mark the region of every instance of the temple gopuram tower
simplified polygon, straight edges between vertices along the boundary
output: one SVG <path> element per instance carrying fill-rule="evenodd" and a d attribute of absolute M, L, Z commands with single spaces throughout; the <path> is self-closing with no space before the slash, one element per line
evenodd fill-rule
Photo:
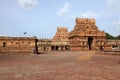
<path fill-rule="evenodd" d="M 68 40 L 68 28 L 66 27 L 57 27 L 57 31 L 54 37 L 53 36 L 53 40 L 58 40 L 63 41 L 64 40 Z"/>
<path fill-rule="evenodd" d="M 106 36 L 104 31 L 100 31 L 96 25 L 96 20 L 94 19 L 82 18 L 78 18 L 77 16 L 76 20 L 76 24 L 74 28 L 75 29 L 71 31 L 68 35 L 68 37 L 70 41 L 70 50 L 73 51 L 88 50 L 96 50 L 104 48 Z"/>
<path fill-rule="evenodd" d="M 52 46 L 51 50 L 53 51 L 57 50 L 55 51 L 64 51 L 69 50 L 69 45 L 68 32 L 68 28 L 66 27 L 57 27 L 57 31 L 54 37 L 53 38 L 52 42 Z"/>

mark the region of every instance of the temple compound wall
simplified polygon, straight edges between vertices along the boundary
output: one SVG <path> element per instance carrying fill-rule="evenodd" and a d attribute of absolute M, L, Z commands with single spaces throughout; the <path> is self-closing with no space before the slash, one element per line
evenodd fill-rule
<path fill-rule="evenodd" d="M 51 47 L 52 39 L 38 39 L 37 46 L 38 44 L 38 52 L 45 51 L 51 51 Z"/>
<path fill-rule="evenodd" d="M 103 49 L 106 50 L 110 50 L 119 49 L 120 51 L 120 40 L 110 40 L 106 39 L 106 35 L 104 31 L 99 30 L 96 24 L 96 20 L 94 19 L 83 18 L 79 18 L 77 17 L 75 21 L 76 24 L 75 25 L 73 30 L 69 32 L 67 27 L 57 27 L 57 29 L 56 33 L 53 37 L 52 39 L 39 39 L 35 37 L 0 37 L 0 53 L 6 53 L 4 52 L 13 53 L 23 53 L 27 52 L 28 53 L 32 53 L 32 49 L 35 48 L 39 51 L 37 52 L 46 51 L 80 51 L 95 50 L 99 50 Z"/>
<path fill-rule="evenodd" d="M 54 37 L 52 38 L 54 39 L 38 39 L 38 44 L 37 42 L 39 52 L 42 51 L 66 51 L 67 50 L 68 51 L 70 47 L 69 46 L 68 33 L 68 28 L 66 27 L 59 27 L 58 26 L 57 31 Z"/>
<path fill-rule="evenodd" d="M 15 52 L 20 53 L 31 53 L 32 51 L 31 52 L 32 48 L 36 48 L 35 47 L 36 38 L 32 37 L 0 37 L 0 52 L 3 53 L 17 53 Z"/>
<path fill-rule="evenodd" d="M 95 19 L 80 18 L 76 18 L 76 24 L 73 30 L 70 32 L 68 37 L 70 41 L 70 50 L 74 51 L 85 50 L 98 50 L 99 48 L 103 48 L 105 43 L 106 37 L 105 33 L 104 31 L 100 31 L 96 25 L 96 23 Z"/>
<path fill-rule="evenodd" d="M 54 37 L 53 36 L 52 45 L 52 50 L 57 50 L 61 51 L 62 49 L 62 51 L 69 50 L 70 49 L 68 35 L 68 28 L 66 27 L 59 27 L 58 26 L 57 31 Z"/>
<path fill-rule="evenodd" d="M 106 51 L 111 50 L 120 50 L 120 40 L 108 40 L 110 39 L 106 40 L 104 46 L 104 50 L 108 50 Z"/>

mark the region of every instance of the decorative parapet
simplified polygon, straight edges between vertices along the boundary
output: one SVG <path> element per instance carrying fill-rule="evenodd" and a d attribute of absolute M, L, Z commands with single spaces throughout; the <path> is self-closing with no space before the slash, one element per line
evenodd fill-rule
<path fill-rule="evenodd" d="M 76 20 L 76 24 L 74 28 L 74 30 L 73 30 L 69 33 L 68 38 L 76 36 L 94 36 L 98 37 L 96 36 L 106 37 L 106 35 L 104 31 L 102 31 L 98 30 L 98 28 L 95 23 L 96 23 L 96 21 L 93 17 L 92 19 L 90 18 L 91 19 L 85 18 L 78 18 L 77 16 Z"/>
<path fill-rule="evenodd" d="M 96 24 L 96 20 L 93 18 L 80 18 L 76 17 L 76 24 Z"/>

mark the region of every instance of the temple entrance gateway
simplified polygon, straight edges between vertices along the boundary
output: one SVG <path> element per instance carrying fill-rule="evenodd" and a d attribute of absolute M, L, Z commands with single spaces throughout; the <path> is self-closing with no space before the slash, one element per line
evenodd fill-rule
<path fill-rule="evenodd" d="M 70 42 L 70 50 L 76 51 L 87 50 L 95 50 L 99 48 L 101 46 L 103 46 L 103 42 L 105 42 L 106 35 L 104 31 L 99 30 L 96 24 L 96 20 L 94 19 L 83 18 L 79 18 L 77 17 L 75 21 L 76 23 L 74 29 L 69 33 L 68 38 Z M 102 41 L 102 45 L 101 43 Z"/>
<path fill-rule="evenodd" d="M 88 37 L 88 42 L 89 50 L 92 50 L 93 38 L 94 37 Z"/>
<path fill-rule="evenodd" d="M 56 46 L 55 50 L 58 50 L 58 46 Z"/>
<path fill-rule="evenodd" d="M 52 46 L 51 48 L 52 52 L 54 50 L 54 46 Z"/>
<path fill-rule="evenodd" d="M 8 43 L 4 42 L 3 43 L 3 47 L 6 47 L 6 44 Z"/>

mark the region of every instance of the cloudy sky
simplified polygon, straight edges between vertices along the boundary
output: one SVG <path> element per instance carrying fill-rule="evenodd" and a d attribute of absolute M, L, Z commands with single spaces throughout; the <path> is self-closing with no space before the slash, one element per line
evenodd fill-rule
<path fill-rule="evenodd" d="M 0 36 L 37 36 L 39 38 L 52 38 L 56 32 L 56 28 L 60 26 L 61 27 L 68 27 L 69 31 L 71 31 L 74 27 L 75 23 L 75 19 L 76 17 L 80 17 L 95 18 L 97 22 L 98 23 L 96 23 L 100 30 L 104 30 L 104 31 L 109 33 L 115 36 L 120 34 L 120 0 L 0 0 Z M 22 33 L 27 32 L 27 34 L 25 35 Z"/>

